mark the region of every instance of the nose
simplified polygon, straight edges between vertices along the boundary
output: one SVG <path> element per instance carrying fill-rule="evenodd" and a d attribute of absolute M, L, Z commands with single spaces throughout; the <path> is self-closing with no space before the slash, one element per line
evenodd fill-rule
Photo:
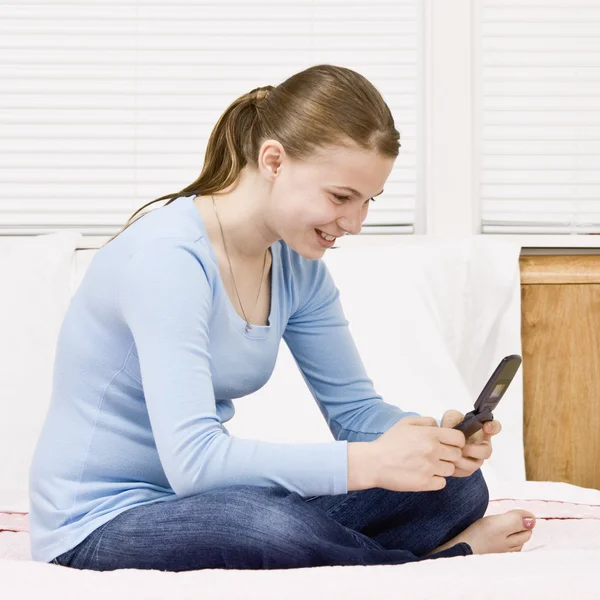
<path fill-rule="evenodd" d="M 352 207 L 342 216 L 338 220 L 338 225 L 346 232 L 354 235 L 359 234 L 362 228 L 362 223 L 366 215 L 364 215 L 361 207 L 357 210 L 356 208 Z"/>

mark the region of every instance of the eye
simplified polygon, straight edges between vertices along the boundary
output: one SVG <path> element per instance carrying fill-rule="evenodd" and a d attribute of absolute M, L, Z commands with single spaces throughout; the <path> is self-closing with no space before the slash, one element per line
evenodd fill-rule
<path fill-rule="evenodd" d="M 350 196 L 341 196 L 334 193 L 332 193 L 332 194 L 337 201 L 341 203 L 345 202 L 349 200 L 350 200 Z M 364 202 L 366 206 L 370 203 L 368 202 L 374 202 L 376 201 L 374 197 L 373 197 Z"/>
<path fill-rule="evenodd" d="M 342 196 L 334 194 L 332 194 L 338 201 L 343 202 L 348 200 L 351 198 L 348 196 Z"/>

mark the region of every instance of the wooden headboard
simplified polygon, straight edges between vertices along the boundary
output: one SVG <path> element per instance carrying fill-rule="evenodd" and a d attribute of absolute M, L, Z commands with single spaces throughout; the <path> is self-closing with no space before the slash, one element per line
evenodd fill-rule
<path fill-rule="evenodd" d="M 527 480 L 560 481 L 586 487 L 600 489 L 600 255 L 538 255 L 521 257 L 522 329 L 524 397 L 524 443 Z"/>

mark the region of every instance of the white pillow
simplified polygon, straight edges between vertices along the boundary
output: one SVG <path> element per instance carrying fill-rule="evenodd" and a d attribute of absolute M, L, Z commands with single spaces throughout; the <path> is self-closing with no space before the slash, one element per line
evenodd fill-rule
<path fill-rule="evenodd" d="M 369 376 L 386 402 L 439 420 L 445 411 L 452 408 L 465 414 L 472 409 L 475 399 L 503 356 L 521 353 L 519 245 L 477 236 L 454 239 L 440 239 L 422 236 L 400 238 L 389 235 L 387 240 L 375 243 L 365 239 L 326 253 L 325 260 L 340 291 L 345 314 Z M 265 386 L 250 396 L 235 401 L 236 415 L 226 426 L 231 435 L 279 442 L 323 442 L 331 439 L 331 435 L 286 346 L 282 345 L 273 376 Z M 523 437 L 522 375 L 520 370 L 494 413 L 503 426 L 503 432 L 493 440 L 494 456 L 482 468 L 490 489 L 505 481 L 525 481 Z"/>
<path fill-rule="evenodd" d="M 0 239 L 0 359 L 0 511 L 28 512 L 28 479 L 30 462 L 47 410 L 51 394 L 54 359 L 58 333 L 71 296 L 71 278 L 75 249 L 82 236 L 78 232 L 63 231 L 56 233 L 32 237 Z"/>

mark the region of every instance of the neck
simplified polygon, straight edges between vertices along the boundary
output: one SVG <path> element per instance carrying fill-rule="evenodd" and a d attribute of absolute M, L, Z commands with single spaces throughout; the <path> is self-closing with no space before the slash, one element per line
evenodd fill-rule
<path fill-rule="evenodd" d="M 238 259 L 246 261 L 262 261 L 269 248 L 278 238 L 270 228 L 265 217 L 268 189 L 252 186 L 250 179 L 246 178 L 241 181 L 234 190 L 221 192 L 204 197 L 196 197 L 195 202 L 202 215 L 212 243 L 222 247 L 226 246 L 226 250 L 232 259 Z M 221 226 L 223 231 L 223 237 L 221 233 Z"/>

